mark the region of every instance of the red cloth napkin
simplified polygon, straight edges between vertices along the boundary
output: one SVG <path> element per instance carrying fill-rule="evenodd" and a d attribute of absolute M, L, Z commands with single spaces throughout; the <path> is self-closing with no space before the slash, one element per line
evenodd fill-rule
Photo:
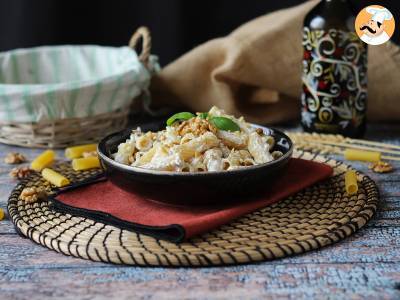
<path fill-rule="evenodd" d="M 138 195 L 127 192 L 114 185 L 109 181 L 98 182 L 61 193 L 53 199 L 54 209 L 91 218 L 126 229 L 135 231 L 171 241 L 178 242 L 213 229 L 245 214 L 272 204 L 289 196 L 317 182 L 327 178 L 332 174 L 332 168 L 328 165 L 300 159 L 291 159 L 286 170 L 280 179 L 276 181 L 256 198 L 241 200 L 219 206 L 209 206 L 205 207 L 193 206 L 175 206 L 149 200 Z"/>

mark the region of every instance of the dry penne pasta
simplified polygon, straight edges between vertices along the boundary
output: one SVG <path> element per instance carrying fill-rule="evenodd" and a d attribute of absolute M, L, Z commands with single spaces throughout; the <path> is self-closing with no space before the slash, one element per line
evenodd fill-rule
<path fill-rule="evenodd" d="M 345 187 L 346 191 L 349 195 L 353 195 L 357 193 L 358 189 L 357 178 L 356 172 L 352 170 L 345 172 Z"/>
<path fill-rule="evenodd" d="M 99 157 L 89 157 L 85 158 L 79 158 L 73 159 L 72 163 L 72 167 L 75 171 L 79 171 L 96 168 L 100 168 L 100 162 L 98 158 Z"/>
<path fill-rule="evenodd" d="M 83 145 L 80 145 L 66 148 L 65 151 L 65 156 L 70 159 L 78 158 L 82 156 L 84 152 L 88 152 L 97 151 L 97 144 L 87 144 Z"/>
<path fill-rule="evenodd" d="M 58 187 L 63 187 L 70 184 L 70 180 L 61 174 L 49 168 L 44 168 L 41 173 L 43 178 L 50 182 L 52 184 Z"/>
<path fill-rule="evenodd" d="M 371 162 L 377 162 L 381 160 L 381 154 L 380 152 L 351 149 L 346 149 L 344 152 L 344 157 L 348 160 L 366 161 Z"/>
<path fill-rule="evenodd" d="M 118 150 L 111 155 L 117 162 L 137 167 L 166 171 L 185 172 L 216 172 L 236 169 L 269 162 L 282 156 L 281 152 L 272 150 L 276 145 L 273 136 L 269 135 L 260 128 L 255 127 L 245 121 L 243 117 L 237 118 L 227 114 L 217 107 L 212 107 L 208 113 L 200 113 L 196 115 L 186 112 L 179 113 L 168 119 L 166 129 L 156 132 L 142 132 L 140 128 L 133 130 L 129 138 L 124 142 L 118 145 Z"/>
<path fill-rule="evenodd" d="M 31 168 L 36 171 L 40 171 L 46 167 L 52 164 L 56 156 L 54 151 L 50 150 L 46 150 L 34 159 L 31 163 Z"/>

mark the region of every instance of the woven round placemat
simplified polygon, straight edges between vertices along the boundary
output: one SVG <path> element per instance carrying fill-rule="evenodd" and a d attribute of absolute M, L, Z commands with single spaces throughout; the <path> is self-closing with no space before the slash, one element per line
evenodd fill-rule
<path fill-rule="evenodd" d="M 344 172 L 350 168 L 340 162 L 306 152 L 295 152 L 296 157 L 327 163 L 334 168 L 334 175 L 327 180 L 306 189 L 278 203 L 246 215 L 213 231 L 179 244 L 175 244 L 114 227 L 94 220 L 58 213 L 50 209 L 47 201 L 31 204 L 26 204 L 17 198 L 24 187 L 44 185 L 44 181 L 36 174 L 17 185 L 9 198 L 8 209 L 13 222 L 21 233 L 36 242 L 46 247 L 65 254 L 90 260 L 123 264 L 147 266 L 214 266 L 256 262 L 291 256 L 332 244 L 347 237 L 366 224 L 376 210 L 378 199 L 378 191 L 374 182 L 366 175 L 358 172 L 359 190 L 356 195 L 348 196 L 344 188 Z M 75 172 L 66 164 L 60 164 L 55 168 L 75 182 L 96 174 L 98 170 Z"/>

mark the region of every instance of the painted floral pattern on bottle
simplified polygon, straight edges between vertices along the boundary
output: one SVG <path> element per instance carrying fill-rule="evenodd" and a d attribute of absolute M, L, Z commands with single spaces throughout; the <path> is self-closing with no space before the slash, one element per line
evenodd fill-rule
<path fill-rule="evenodd" d="M 321 30 L 311 30 L 304 26 L 303 39 L 304 54 L 303 59 L 303 73 L 302 77 L 303 89 L 301 99 L 302 111 L 301 116 L 303 127 L 312 131 L 320 131 L 338 133 L 344 133 L 365 124 L 367 92 L 367 47 L 357 36 L 354 32 L 346 32 L 341 30 L 331 29 L 327 31 Z"/>

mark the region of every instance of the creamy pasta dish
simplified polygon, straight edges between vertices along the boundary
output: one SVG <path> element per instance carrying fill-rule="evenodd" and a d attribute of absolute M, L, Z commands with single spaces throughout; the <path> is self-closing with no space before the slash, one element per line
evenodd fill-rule
<path fill-rule="evenodd" d="M 149 169 L 168 171 L 191 172 L 211 172 L 236 169 L 269 162 L 283 155 L 281 151 L 271 151 L 275 142 L 273 137 L 265 134 L 261 128 L 255 128 L 245 121 L 243 117 L 237 118 L 227 114 L 222 110 L 216 107 L 212 107 L 209 112 L 193 114 L 188 112 L 177 113 L 167 120 L 167 125 L 165 129 L 157 132 L 142 132 L 140 128 L 133 130 L 129 138 L 123 143 L 119 144 L 117 152 L 113 154 L 114 160 L 127 165 Z"/>

